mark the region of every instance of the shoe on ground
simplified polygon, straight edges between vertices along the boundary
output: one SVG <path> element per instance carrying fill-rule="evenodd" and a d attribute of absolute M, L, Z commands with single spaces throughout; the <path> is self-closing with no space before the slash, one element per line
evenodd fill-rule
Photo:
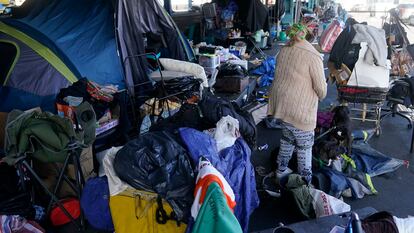
<path fill-rule="evenodd" d="M 266 192 L 272 197 L 279 198 L 281 195 L 281 188 L 276 178 L 274 173 L 272 173 L 264 177 L 263 182 L 263 187 Z"/>
<path fill-rule="evenodd" d="M 284 178 L 293 173 L 293 171 L 289 168 L 288 168 L 283 172 L 281 172 L 281 173 L 277 171 L 276 174 L 277 181 L 278 180 L 280 180 Z"/>

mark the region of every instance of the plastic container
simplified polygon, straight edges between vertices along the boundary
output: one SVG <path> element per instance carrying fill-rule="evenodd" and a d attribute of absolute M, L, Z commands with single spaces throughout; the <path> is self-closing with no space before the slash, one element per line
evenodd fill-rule
<path fill-rule="evenodd" d="M 199 64 L 205 68 L 214 68 L 220 65 L 220 57 L 217 55 L 200 55 L 199 60 Z"/>
<path fill-rule="evenodd" d="M 270 30 L 270 36 L 271 40 L 275 40 L 273 39 L 277 38 L 277 26 L 275 25 L 273 25 Z"/>
<path fill-rule="evenodd" d="M 209 75 L 213 74 L 214 72 L 217 68 L 218 67 L 213 67 L 209 68 L 204 68 L 206 74 Z"/>
<path fill-rule="evenodd" d="M 286 32 L 282 31 L 281 33 L 280 31 L 279 40 L 284 42 L 285 40 L 286 42 L 287 38 Z"/>
<path fill-rule="evenodd" d="M 259 42 L 259 47 L 262 49 L 266 47 L 267 45 L 268 38 L 269 37 L 266 36 L 262 37 L 260 43 Z"/>
<path fill-rule="evenodd" d="M 242 55 L 246 53 L 247 46 L 244 42 L 238 43 L 240 42 L 236 42 L 236 44 L 229 47 L 230 51 L 229 52 L 237 56 L 237 57 L 241 57 Z"/>

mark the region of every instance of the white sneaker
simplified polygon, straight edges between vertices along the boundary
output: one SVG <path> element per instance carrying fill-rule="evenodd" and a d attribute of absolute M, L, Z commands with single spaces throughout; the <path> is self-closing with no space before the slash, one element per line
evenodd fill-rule
<path fill-rule="evenodd" d="M 278 170 L 276 173 L 276 177 L 279 181 L 280 180 L 289 175 L 292 174 L 293 171 L 289 168 L 286 169 L 286 170 L 280 173 Z"/>

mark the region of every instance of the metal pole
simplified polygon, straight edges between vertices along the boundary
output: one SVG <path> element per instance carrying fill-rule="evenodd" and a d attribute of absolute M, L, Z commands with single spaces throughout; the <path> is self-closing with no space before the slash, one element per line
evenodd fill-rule
<path fill-rule="evenodd" d="M 300 18 L 301 8 L 301 0 L 296 0 L 295 9 L 295 14 L 294 23 L 298 23 Z"/>

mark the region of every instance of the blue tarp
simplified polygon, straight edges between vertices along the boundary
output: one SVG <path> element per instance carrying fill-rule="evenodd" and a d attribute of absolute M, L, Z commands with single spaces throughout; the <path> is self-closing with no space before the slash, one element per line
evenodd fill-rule
<path fill-rule="evenodd" d="M 272 84 L 274 77 L 276 63 L 276 59 L 273 57 L 269 57 L 263 61 L 261 65 L 252 71 L 250 72 L 255 75 L 260 75 L 261 77 L 259 85 L 260 87 L 264 87 L 269 86 Z"/>
<path fill-rule="evenodd" d="M 256 185 L 254 169 L 250 161 L 251 151 L 247 144 L 241 138 L 237 139 L 233 146 L 217 152 L 216 141 L 208 135 L 202 132 L 189 128 L 181 128 L 179 131 L 182 139 L 186 145 L 193 164 L 198 164 L 199 158 L 202 156 L 208 159 L 212 164 L 225 178 L 229 183 L 235 193 L 236 201 L 235 214 L 245 233 L 248 230 L 249 218 L 254 209 L 258 207 L 259 203 L 259 199 L 256 189 Z"/>
<path fill-rule="evenodd" d="M 21 19 L 5 20 L 6 23 L 15 27 L 51 49 L 72 69 L 74 73 L 81 76 L 77 78 L 85 77 L 100 84 L 112 84 L 117 85 L 121 88 L 125 87 L 122 74 L 122 68 L 120 60 L 117 54 L 117 47 L 115 38 L 114 19 L 114 11 L 111 1 L 93 0 L 60 0 L 51 2 L 39 11 L 34 10 L 27 16 Z"/>

